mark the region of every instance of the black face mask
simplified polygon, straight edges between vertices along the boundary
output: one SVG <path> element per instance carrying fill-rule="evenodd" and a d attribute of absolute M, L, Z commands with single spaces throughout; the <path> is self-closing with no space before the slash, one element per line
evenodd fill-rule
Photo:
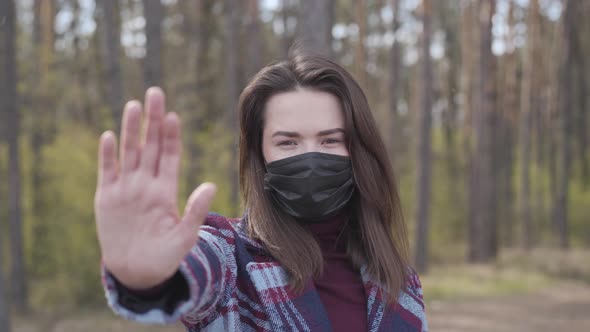
<path fill-rule="evenodd" d="M 264 178 L 264 188 L 270 192 L 276 204 L 287 213 L 292 216 L 307 221 L 317 221 L 328 218 L 338 213 L 350 200 L 354 191 L 354 185 L 351 162 L 349 157 L 316 152 L 310 152 L 267 163 L 267 172 Z"/>

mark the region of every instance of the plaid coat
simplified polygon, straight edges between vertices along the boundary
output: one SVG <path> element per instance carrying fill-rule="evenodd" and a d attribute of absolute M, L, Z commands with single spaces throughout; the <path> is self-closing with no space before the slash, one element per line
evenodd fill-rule
<path fill-rule="evenodd" d="M 181 264 L 179 270 L 188 283 L 190 291 L 189 299 L 178 303 L 171 314 L 157 307 L 140 314 L 133 312 L 121 305 L 114 279 L 106 270 L 102 269 L 103 283 L 109 305 L 116 313 L 125 318 L 145 323 L 170 323 L 181 319 L 189 332 L 196 331 L 332 331 L 327 313 L 311 280 L 302 294 L 295 294 L 287 287 L 288 279 L 286 273 L 279 263 L 270 257 L 261 244 L 248 237 L 245 231 L 245 219 L 230 219 L 210 213 L 206 222 L 200 229 L 200 240 Z M 379 286 L 361 269 L 367 299 L 368 331 L 423 332 L 427 329 L 421 285 L 418 276 L 412 272 L 405 290 L 401 292 L 396 305 L 389 305 L 380 297 Z"/>

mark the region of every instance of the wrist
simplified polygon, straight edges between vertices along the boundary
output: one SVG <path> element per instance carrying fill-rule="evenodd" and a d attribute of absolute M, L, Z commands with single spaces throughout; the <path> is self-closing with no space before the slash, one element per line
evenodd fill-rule
<path fill-rule="evenodd" d="M 119 284 L 132 291 L 139 291 L 148 290 L 158 286 L 164 283 L 174 275 L 174 272 L 170 276 L 164 275 L 151 275 L 147 273 L 143 273 L 136 269 L 132 269 L 126 264 L 122 264 L 114 262 L 110 262 L 107 260 L 103 259 L 103 265 L 105 269 Z"/>

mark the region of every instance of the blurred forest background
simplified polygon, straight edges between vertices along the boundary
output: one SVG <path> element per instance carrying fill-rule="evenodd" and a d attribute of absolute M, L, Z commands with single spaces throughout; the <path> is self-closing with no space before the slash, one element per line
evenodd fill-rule
<path fill-rule="evenodd" d="M 96 239 L 93 210 L 98 136 L 106 129 L 118 130 L 124 101 L 142 97 L 147 86 L 161 85 L 167 93 L 168 109 L 178 112 L 182 119 L 184 148 L 180 201 L 184 201 L 192 189 L 204 180 L 216 182 L 220 189 L 212 210 L 230 216 L 241 216 L 236 170 L 236 107 L 238 96 L 250 77 L 267 63 L 285 58 L 294 40 L 310 51 L 327 55 L 350 70 L 364 89 L 394 161 L 418 270 L 422 273 L 431 328 L 436 331 L 533 331 L 582 330 L 590 310 L 590 161 L 588 129 L 590 124 L 590 1 L 562 0 L 129 0 L 0 0 L 0 331 L 52 331 L 147 330 L 112 317 L 106 310 L 99 274 L 100 255 Z"/>

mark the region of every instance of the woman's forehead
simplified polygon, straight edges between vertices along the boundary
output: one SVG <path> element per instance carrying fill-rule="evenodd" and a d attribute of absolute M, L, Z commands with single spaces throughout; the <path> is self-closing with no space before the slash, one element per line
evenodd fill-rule
<path fill-rule="evenodd" d="M 313 132 L 344 127 L 344 119 L 339 100 L 331 94 L 326 92 L 304 89 L 299 89 L 294 91 L 286 92 L 275 95 L 268 100 L 265 109 L 265 131 L 272 131 L 276 130 L 289 131 L 309 131 Z"/>

